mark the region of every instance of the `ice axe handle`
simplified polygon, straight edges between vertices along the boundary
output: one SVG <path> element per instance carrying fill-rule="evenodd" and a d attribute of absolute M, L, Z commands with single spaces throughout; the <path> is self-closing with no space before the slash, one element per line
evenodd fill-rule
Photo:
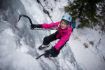
<path fill-rule="evenodd" d="M 39 59 L 40 57 L 45 55 L 45 53 L 44 53 L 40 55 L 35 59 Z"/>

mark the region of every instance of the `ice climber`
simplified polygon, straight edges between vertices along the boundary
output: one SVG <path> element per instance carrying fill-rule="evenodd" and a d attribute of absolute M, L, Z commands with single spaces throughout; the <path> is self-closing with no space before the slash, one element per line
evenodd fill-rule
<path fill-rule="evenodd" d="M 48 57 L 57 57 L 60 52 L 60 51 L 64 46 L 69 39 L 70 36 L 73 30 L 72 23 L 73 25 L 71 14 L 70 16 L 67 12 L 66 14 L 64 14 L 61 20 L 61 21 L 48 24 L 49 23 L 39 24 L 35 24 L 31 25 L 31 29 L 37 28 L 41 28 L 48 29 L 56 28 L 58 30 L 56 32 L 48 36 L 44 37 L 42 45 L 37 49 L 41 50 L 45 48 L 48 47 L 49 47 L 50 42 L 54 41 L 55 40 L 59 39 L 59 41 L 50 49 L 45 51 L 45 55 L 43 56 Z"/>

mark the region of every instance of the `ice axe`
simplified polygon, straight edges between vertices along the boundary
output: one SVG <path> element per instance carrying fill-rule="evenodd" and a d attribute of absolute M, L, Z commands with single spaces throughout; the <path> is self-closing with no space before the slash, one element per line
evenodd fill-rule
<path fill-rule="evenodd" d="M 31 25 L 33 25 L 31 18 L 29 16 L 21 14 L 22 15 L 19 15 L 18 23 L 22 16 L 23 17 L 28 18 Z"/>
<path fill-rule="evenodd" d="M 45 55 L 45 53 L 42 54 L 35 58 L 37 59 L 41 58 L 40 57 Z"/>
<path fill-rule="evenodd" d="M 31 25 L 34 25 L 30 17 L 26 15 L 21 14 L 22 15 L 19 15 L 18 23 L 19 21 L 22 17 L 28 18 L 29 21 Z M 40 29 L 41 28 L 36 28 L 36 30 L 44 30 L 42 28 Z M 51 28 L 53 29 L 48 29 L 51 30 L 57 30 L 55 29 Z"/>

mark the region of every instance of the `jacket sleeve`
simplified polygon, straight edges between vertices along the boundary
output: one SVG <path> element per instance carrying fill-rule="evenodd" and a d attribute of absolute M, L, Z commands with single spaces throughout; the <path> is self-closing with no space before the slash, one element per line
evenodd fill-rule
<path fill-rule="evenodd" d="M 72 32 L 72 28 L 71 28 L 66 35 L 61 38 L 56 44 L 54 47 L 55 49 L 59 51 L 61 47 L 63 47 L 69 39 L 70 36 Z"/>
<path fill-rule="evenodd" d="M 57 22 L 48 24 L 46 23 L 42 24 L 42 28 L 48 29 L 56 27 L 58 27 L 58 26 L 60 22 Z"/>

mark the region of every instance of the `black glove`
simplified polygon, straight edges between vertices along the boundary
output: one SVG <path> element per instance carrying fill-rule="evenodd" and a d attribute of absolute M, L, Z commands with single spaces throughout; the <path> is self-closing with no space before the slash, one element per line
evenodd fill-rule
<path fill-rule="evenodd" d="M 38 28 L 42 28 L 42 25 L 38 24 L 32 24 L 31 27 L 31 29 Z"/>
<path fill-rule="evenodd" d="M 43 56 L 48 57 L 57 57 L 59 53 L 58 49 L 57 51 L 53 46 L 51 49 L 45 51 L 45 55 Z"/>

